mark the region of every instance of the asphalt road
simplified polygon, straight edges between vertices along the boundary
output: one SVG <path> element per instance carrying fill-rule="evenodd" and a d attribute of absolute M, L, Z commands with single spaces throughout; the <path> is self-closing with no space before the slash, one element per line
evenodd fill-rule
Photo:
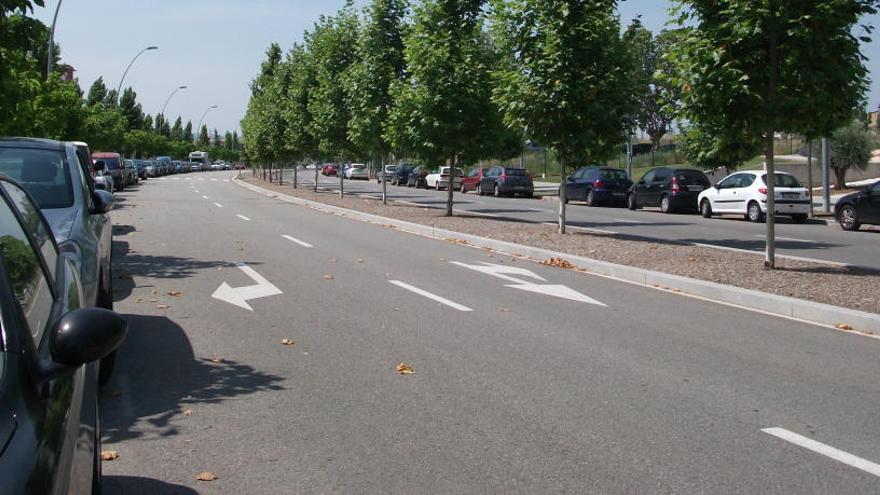
<path fill-rule="evenodd" d="M 115 308 L 130 320 L 130 333 L 117 362 L 118 370 L 101 401 L 104 449 L 119 451 L 119 460 L 103 463 L 107 493 L 523 493 L 877 493 L 880 486 L 880 436 L 875 402 L 880 392 L 879 340 L 584 274 L 553 268 L 302 208 L 239 188 L 225 171 L 151 179 L 135 190 L 121 192 L 115 217 Z M 400 363 L 410 364 L 416 373 L 402 376 L 394 369 Z M 214 482 L 194 480 L 204 470 L 219 476 Z M 243 302 L 253 310 L 232 303 L 235 297 L 263 295 Z"/>
<path fill-rule="evenodd" d="M 760 252 L 764 252 L 766 225 L 749 222 L 738 216 L 728 216 L 705 219 L 697 214 L 662 214 L 657 207 L 631 211 L 624 207 L 590 207 L 573 201 L 567 209 L 567 219 L 571 227 L 593 229 L 626 237 L 646 238 L 669 242 L 694 243 Z M 801 225 L 793 224 L 788 217 L 779 217 L 777 227 L 777 249 L 779 254 L 825 261 L 850 264 L 880 269 L 880 231 L 845 232 L 836 224 L 828 225 L 812 221 Z M 458 209 L 491 215 L 496 215 L 534 222 L 557 222 L 558 204 L 554 196 L 551 201 L 520 198 L 500 198 L 456 193 L 456 205 Z M 428 206 L 445 206 L 446 192 L 388 185 L 388 196 Z M 345 180 L 345 191 L 381 196 L 381 185 L 373 181 L 355 181 Z M 338 189 L 338 178 L 318 176 L 321 187 Z M 306 184 L 314 184 L 313 171 L 299 171 L 299 176 Z M 292 180 L 293 172 L 289 169 L 284 176 L 286 181 Z"/>

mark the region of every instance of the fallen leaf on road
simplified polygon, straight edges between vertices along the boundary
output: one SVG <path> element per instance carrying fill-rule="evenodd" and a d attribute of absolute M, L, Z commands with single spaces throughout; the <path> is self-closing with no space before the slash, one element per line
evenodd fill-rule
<path fill-rule="evenodd" d="M 199 474 L 196 478 L 196 480 L 201 481 L 213 481 L 218 479 L 217 475 L 211 472 L 206 471 Z"/>
<path fill-rule="evenodd" d="M 329 275 L 323 275 L 323 279 L 328 280 L 333 280 L 336 278 L 332 275 L 327 274 Z"/>
<path fill-rule="evenodd" d="M 156 299 L 149 299 L 148 302 L 151 302 L 154 303 L 159 301 Z"/>
<path fill-rule="evenodd" d="M 162 304 L 158 304 L 156 307 L 159 309 L 167 309 L 171 307 L 168 305 Z"/>
<path fill-rule="evenodd" d="M 117 460 L 120 456 L 118 452 L 116 451 L 102 451 L 101 454 L 101 460 L 104 461 L 112 461 Z"/>
<path fill-rule="evenodd" d="M 690 262 L 694 262 L 698 260 L 694 257 L 689 257 L 688 260 Z"/>
<path fill-rule="evenodd" d="M 153 293 L 151 294 L 158 295 L 159 292 L 156 290 L 152 290 L 151 292 Z"/>
<path fill-rule="evenodd" d="M 143 303 L 143 299 L 141 298 L 137 298 L 135 301 L 135 303 L 139 303 L 137 304 Z"/>
<path fill-rule="evenodd" d="M 835 326 L 835 327 L 840 330 L 853 330 L 853 328 L 851 325 L 844 323 L 840 323 Z"/>
<path fill-rule="evenodd" d="M 512 311 L 508 308 L 499 308 L 499 311 L 504 312 L 509 312 Z"/>
<path fill-rule="evenodd" d="M 414 372 L 413 368 L 409 365 L 404 363 L 399 363 L 396 368 L 396 372 L 402 375 L 413 374 Z"/>
<path fill-rule="evenodd" d="M 183 295 L 184 294 L 180 291 L 169 291 L 166 293 L 170 296 L 179 297 Z"/>
<path fill-rule="evenodd" d="M 220 357 L 213 357 L 209 359 L 210 362 L 217 363 L 223 363 L 224 361 L 224 359 Z"/>
<path fill-rule="evenodd" d="M 571 263 L 561 258 L 550 258 L 550 259 L 540 262 L 542 265 L 558 267 L 559 268 L 570 269 L 574 267 Z"/>
<path fill-rule="evenodd" d="M 285 339 L 281 339 L 280 343 L 283 345 L 288 346 L 294 345 L 295 342 L 294 341 L 290 339 L 284 338 Z"/>
<path fill-rule="evenodd" d="M 364 260 L 362 259 L 357 259 L 356 261 L 360 263 L 364 262 Z"/>
<path fill-rule="evenodd" d="M 191 416 L 193 411 L 190 409 L 186 409 L 188 410 L 184 410 L 183 413 L 184 416 Z"/>
<path fill-rule="evenodd" d="M 395 307 L 394 306 L 393 311 L 400 311 L 400 308 L 399 307 Z"/>

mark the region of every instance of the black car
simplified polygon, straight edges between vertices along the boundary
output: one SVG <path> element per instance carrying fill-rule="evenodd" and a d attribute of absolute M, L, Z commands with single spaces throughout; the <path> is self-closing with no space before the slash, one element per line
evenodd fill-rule
<path fill-rule="evenodd" d="M 625 171 L 618 169 L 606 167 L 591 166 L 581 168 L 567 178 L 564 184 L 565 189 L 566 201 L 584 201 L 589 206 L 597 206 L 603 204 L 617 204 L 621 205 L 625 203 L 627 193 L 632 184 Z"/>
<path fill-rule="evenodd" d="M 627 206 L 632 210 L 647 206 L 659 207 L 663 213 L 670 213 L 683 210 L 698 211 L 698 197 L 701 192 L 711 186 L 709 179 L 702 171 L 693 169 L 669 167 L 658 167 L 650 170 L 636 183 L 630 189 L 627 196 Z"/>
<path fill-rule="evenodd" d="M 406 183 L 407 187 L 413 187 L 418 188 L 423 187 L 427 188 L 427 184 L 425 179 L 431 172 L 430 168 L 424 165 L 420 165 L 412 169 L 407 177 L 407 181 Z"/>
<path fill-rule="evenodd" d="M 533 181 L 525 169 L 508 167 L 495 166 L 484 173 L 477 186 L 477 191 L 479 195 L 492 194 L 497 197 L 505 195 L 512 195 L 519 194 L 525 197 L 532 197 L 534 193 L 534 186 Z"/>
<path fill-rule="evenodd" d="M 407 184 L 409 176 L 415 165 L 407 164 L 399 164 L 395 172 L 390 179 L 390 183 L 397 186 Z"/>
<path fill-rule="evenodd" d="M 843 229 L 850 231 L 858 230 L 861 224 L 867 224 L 880 225 L 880 181 L 878 181 L 859 192 L 853 193 L 840 198 L 835 205 L 835 217 Z"/>
<path fill-rule="evenodd" d="M 8 177 L 0 176 L 0 322 L 0 459 L 0 493 L 100 493 L 101 475 L 97 361 L 117 348 L 126 336 L 127 324 L 120 316 L 106 309 L 80 307 L 84 302 L 75 256 L 57 245 L 45 219 L 31 197 Z"/>

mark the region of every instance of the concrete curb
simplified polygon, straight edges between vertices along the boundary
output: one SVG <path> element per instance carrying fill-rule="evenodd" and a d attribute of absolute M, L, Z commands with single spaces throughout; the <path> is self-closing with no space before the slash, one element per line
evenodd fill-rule
<path fill-rule="evenodd" d="M 316 202 L 272 191 L 234 178 L 233 182 L 252 191 L 288 202 L 320 211 L 380 225 L 393 227 L 404 232 L 447 240 L 464 241 L 470 246 L 489 249 L 511 255 L 539 260 L 561 258 L 587 272 L 649 287 L 661 289 L 723 303 L 735 305 L 769 314 L 802 320 L 832 326 L 843 324 L 865 333 L 880 333 L 880 315 L 814 302 L 664 273 L 625 265 L 616 264 L 565 253 L 436 228 L 431 226 L 398 220 Z"/>

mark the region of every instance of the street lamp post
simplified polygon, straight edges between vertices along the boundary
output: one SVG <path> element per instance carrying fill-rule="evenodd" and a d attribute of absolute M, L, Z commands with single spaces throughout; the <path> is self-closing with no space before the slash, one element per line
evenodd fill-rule
<path fill-rule="evenodd" d="M 141 54 L 143 54 L 145 51 L 156 50 L 159 48 L 156 46 L 148 46 L 139 52 L 131 61 L 128 65 L 123 74 L 118 86 L 117 91 L 117 105 L 119 101 L 121 96 L 121 89 L 125 78 L 128 72 L 133 64 Z"/>
<path fill-rule="evenodd" d="M 180 90 L 185 89 L 189 88 L 188 87 L 187 85 L 181 85 L 173 90 L 168 97 L 165 102 L 162 108 L 161 114 L 165 117 L 165 110 L 172 97 Z"/>
<path fill-rule="evenodd" d="M 48 80 L 53 69 L 54 61 L 54 34 L 56 26 L 57 19 L 61 5 L 63 0 L 59 0 L 54 13 L 52 24 L 50 29 L 50 33 L 47 50 L 48 54 L 47 67 L 47 80 Z"/>
<path fill-rule="evenodd" d="M 218 105 L 212 105 L 206 110 L 200 120 L 197 128 L 197 132 L 199 136 L 201 132 L 202 124 L 206 115 L 213 109 L 214 109 L 218 108 Z"/>

